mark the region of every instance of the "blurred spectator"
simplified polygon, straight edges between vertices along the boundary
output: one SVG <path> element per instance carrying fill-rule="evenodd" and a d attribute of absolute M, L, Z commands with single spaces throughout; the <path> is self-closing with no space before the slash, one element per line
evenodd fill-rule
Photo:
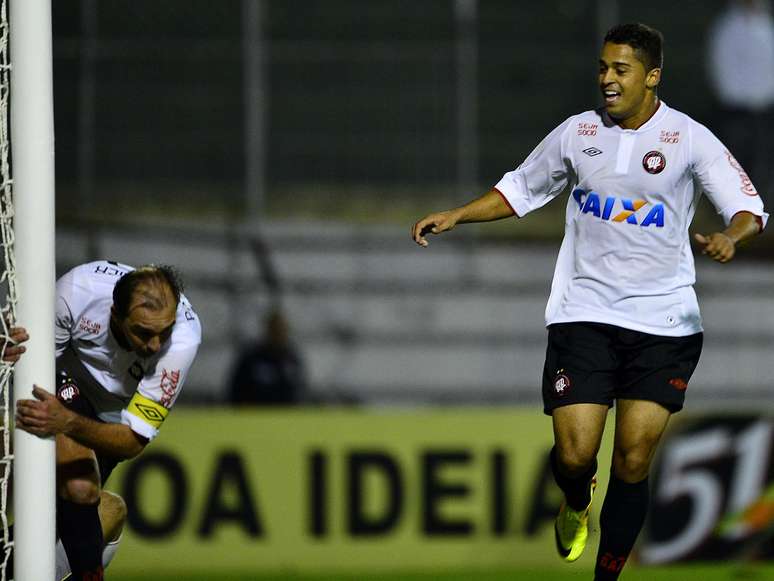
<path fill-rule="evenodd" d="M 266 317 L 263 339 L 257 343 L 249 345 L 240 353 L 232 376 L 229 393 L 231 403 L 238 405 L 290 405 L 298 403 L 302 399 L 305 386 L 305 377 L 302 360 L 298 352 L 289 340 L 289 325 L 283 313 L 279 310 L 274 310 Z"/>
<path fill-rule="evenodd" d="M 719 106 L 719 117 L 716 121 L 719 135 L 729 149 L 742 165 L 765 200 L 771 195 L 772 173 L 769 165 L 774 149 L 771 133 L 774 128 L 774 21 L 771 14 L 769 0 L 731 0 L 725 11 L 719 15 L 711 28 L 708 45 L 708 57 L 709 75 Z"/>

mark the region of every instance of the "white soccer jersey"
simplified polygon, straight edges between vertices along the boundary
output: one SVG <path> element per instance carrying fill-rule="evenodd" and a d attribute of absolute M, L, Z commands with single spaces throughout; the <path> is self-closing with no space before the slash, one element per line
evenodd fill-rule
<path fill-rule="evenodd" d="M 636 130 L 623 129 L 614 123 L 604 111 L 588 111 L 568 119 L 548 135 L 517 169 L 506 174 L 495 187 L 520 217 L 542 206 L 571 186 L 566 210 L 565 236 L 559 253 L 546 312 L 546 324 L 583 321 L 600 322 L 657 335 L 684 336 L 702 331 L 699 309 L 694 291 L 695 273 L 688 231 L 701 193 L 705 192 L 727 225 L 737 212 L 746 211 L 760 217 L 764 227 L 768 217 L 754 187 L 737 161 L 707 128 L 661 102 L 653 117 Z"/>
<path fill-rule="evenodd" d="M 110 330 L 110 322 L 113 288 L 120 277 L 134 268 L 105 260 L 77 266 L 58 279 L 56 286 L 56 354 L 58 358 L 69 347 L 99 385 L 103 388 L 90 391 L 86 395 L 103 421 L 126 424 L 135 432 L 149 439 L 155 438 L 162 420 L 177 398 L 191 366 L 201 341 L 201 327 L 198 317 L 185 297 L 181 296 L 171 337 L 157 354 L 148 358 L 142 358 L 121 348 Z"/>

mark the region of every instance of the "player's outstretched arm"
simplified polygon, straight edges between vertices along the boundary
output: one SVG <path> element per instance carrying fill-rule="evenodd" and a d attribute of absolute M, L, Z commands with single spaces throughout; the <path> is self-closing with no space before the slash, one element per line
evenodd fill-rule
<path fill-rule="evenodd" d="M 17 401 L 15 420 L 17 427 L 27 432 L 40 437 L 49 437 L 58 434 L 66 435 L 97 452 L 123 459 L 128 459 L 140 454 L 148 441 L 134 432 L 127 425 L 116 423 L 104 423 L 93 420 L 68 409 L 52 394 L 38 386 L 34 386 L 32 392 L 35 399 L 21 399 Z"/>
<path fill-rule="evenodd" d="M 490 190 L 489 192 L 461 207 L 427 215 L 413 225 L 411 232 L 413 240 L 422 247 L 426 247 L 429 243 L 424 237 L 428 234 L 438 234 L 453 229 L 456 224 L 464 223 L 487 222 L 513 216 L 514 212 L 497 190 Z"/>
<path fill-rule="evenodd" d="M 761 229 L 758 217 L 749 212 L 739 212 L 734 216 L 726 229 L 722 232 L 718 232 L 707 235 L 695 234 L 696 241 L 703 246 L 702 253 L 719 262 L 725 263 L 731 260 L 735 255 L 737 245 L 757 235 Z"/>

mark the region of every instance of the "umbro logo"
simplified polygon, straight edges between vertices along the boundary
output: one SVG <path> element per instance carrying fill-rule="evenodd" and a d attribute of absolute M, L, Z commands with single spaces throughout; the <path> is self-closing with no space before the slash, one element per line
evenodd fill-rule
<path fill-rule="evenodd" d="M 593 157 L 603 153 L 603 151 L 595 147 L 590 147 L 581 151 L 591 157 Z"/>
<path fill-rule="evenodd" d="M 164 416 L 157 410 L 153 407 L 141 404 L 135 404 L 137 408 L 149 421 L 154 422 L 161 422 L 164 420 Z"/>

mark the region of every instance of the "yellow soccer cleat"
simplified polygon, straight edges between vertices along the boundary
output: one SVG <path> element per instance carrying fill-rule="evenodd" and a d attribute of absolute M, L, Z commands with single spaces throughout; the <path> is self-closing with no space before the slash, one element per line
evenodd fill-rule
<path fill-rule="evenodd" d="M 561 557 L 567 562 L 574 562 L 580 557 L 585 548 L 588 535 L 588 518 L 592 503 L 591 500 L 584 511 L 575 511 L 563 501 L 555 523 L 555 538 L 557 550 Z M 597 485 L 596 476 L 593 476 L 590 486 L 590 493 L 593 500 L 593 494 Z"/>

